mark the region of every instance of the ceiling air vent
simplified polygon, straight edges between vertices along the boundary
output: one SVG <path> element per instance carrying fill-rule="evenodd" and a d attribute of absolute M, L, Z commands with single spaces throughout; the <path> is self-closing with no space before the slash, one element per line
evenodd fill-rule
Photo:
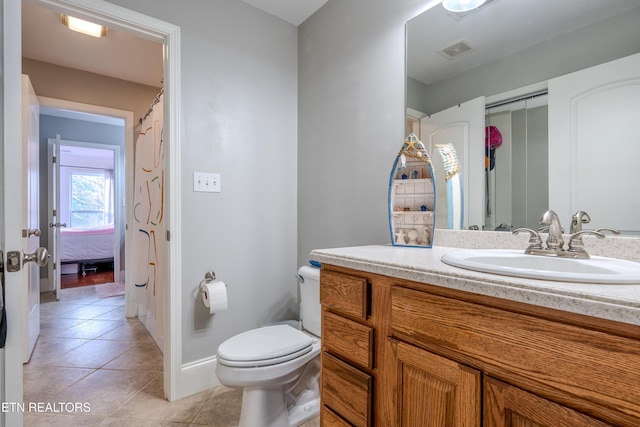
<path fill-rule="evenodd" d="M 452 59 L 459 56 L 469 52 L 473 50 L 473 48 L 466 40 L 461 40 L 453 44 L 438 51 L 442 55 L 449 59 Z"/>

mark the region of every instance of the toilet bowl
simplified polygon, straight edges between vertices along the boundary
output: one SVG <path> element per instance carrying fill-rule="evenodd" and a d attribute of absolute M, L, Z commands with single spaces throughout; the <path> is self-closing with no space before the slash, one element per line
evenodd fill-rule
<path fill-rule="evenodd" d="M 243 388 L 242 406 L 239 427 L 295 427 L 319 415 L 320 407 L 319 381 L 320 369 L 320 340 L 319 269 L 309 267 L 302 267 L 298 270 L 302 304 L 302 325 L 304 330 L 297 329 L 288 324 L 272 325 L 247 331 L 226 340 L 219 346 L 217 354 L 216 375 L 221 384 L 233 388 Z"/>

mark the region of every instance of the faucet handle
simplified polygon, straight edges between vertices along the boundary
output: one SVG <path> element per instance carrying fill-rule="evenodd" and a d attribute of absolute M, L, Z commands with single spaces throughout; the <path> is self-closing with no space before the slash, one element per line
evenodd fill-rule
<path fill-rule="evenodd" d="M 582 224 L 589 223 L 591 219 L 589 215 L 584 211 L 578 211 L 572 215 L 572 219 L 570 228 L 570 232 L 572 233 L 578 232 L 582 230 Z"/>
<path fill-rule="evenodd" d="M 570 238 L 567 251 L 571 252 L 587 254 L 584 248 L 584 243 L 581 236 L 589 234 L 593 235 L 600 239 L 606 238 L 604 234 L 598 230 L 583 230 L 573 234 Z"/>
<path fill-rule="evenodd" d="M 530 236 L 528 243 L 529 243 L 527 250 L 534 249 L 542 249 L 542 240 L 538 232 L 534 230 L 527 228 L 517 228 L 511 232 L 516 235 L 522 232 L 528 232 Z"/>
<path fill-rule="evenodd" d="M 601 229 L 596 229 L 595 231 L 600 233 L 609 232 L 615 235 L 619 235 L 620 233 L 620 231 L 616 229 L 608 228 L 599 228 Z"/>

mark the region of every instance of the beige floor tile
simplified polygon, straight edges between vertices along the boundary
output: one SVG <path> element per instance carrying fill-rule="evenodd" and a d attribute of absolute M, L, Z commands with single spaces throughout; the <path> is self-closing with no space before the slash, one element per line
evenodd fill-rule
<path fill-rule="evenodd" d="M 41 413 L 27 413 L 24 417 L 24 427 L 68 427 L 72 426 L 76 427 L 91 426 L 96 426 L 101 425 L 105 417 L 100 417 L 88 415 L 75 415 L 63 414 Z"/>
<path fill-rule="evenodd" d="M 303 424 L 299 427 L 320 427 L 320 417 L 317 417 L 311 420 L 306 423 Z"/>
<path fill-rule="evenodd" d="M 154 420 L 161 420 L 177 422 L 191 422 L 203 408 L 209 398 L 213 394 L 213 390 L 199 393 L 176 401 L 170 402 L 164 399 L 163 394 L 162 376 L 158 377 L 111 415 L 112 418 L 116 418 Z"/>
<path fill-rule="evenodd" d="M 23 372 L 24 384 L 24 402 L 48 402 L 57 396 L 55 395 L 93 372 L 93 369 L 79 368 L 56 367 L 55 369 L 49 366 L 41 366 L 29 364 L 24 366 Z"/>
<path fill-rule="evenodd" d="M 141 342 L 125 353 L 119 356 L 102 367 L 105 369 L 144 370 L 158 372 L 163 372 L 163 355 L 156 343 L 152 340 L 146 340 Z"/>
<path fill-rule="evenodd" d="M 109 416 L 154 379 L 160 376 L 157 372 L 135 371 L 103 370 L 99 369 L 58 394 L 57 398 L 65 402 L 87 402 L 90 406 L 90 415 L 95 416 Z"/>
<path fill-rule="evenodd" d="M 84 307 L 87 304 L 77 304 L 63 303 L 56 301 L 45 303 L 41 301 L 40 310 L 41 319 L 58 318 L 63 314 L 70 311 Z"/>
<path fill-rule="evenodd" d="M 131 419 L 111 418 L 106 418 L 104 422 L 100 426 L 125 427 L 189 427 L 190 423 L 172 422 L 168 421 L 148 420 Z"/>
<path fill-rule="evenodd" d="M 86 319 L 84 320 L 94 319 L 98 316 L 103 315 L 117 308 L 117 306 L 109 305 L 86 304 L 60 314 L 60 317 L 63 318 Z"/>
<path fill-rule="evenodd" d="M 51 366 L 75 367 L 90 368 L 99 368 L 108 363 L 115 358 L 123 354 L 135 346 L 135 342 L 98 340 L 92 340 L 87 343 L 51 360 L 42 362 L 44 364 Z"/>
<path fill-rule="evenodd" d="M 86 287 L 82 287 L 62 290 L 61 298 L 59 302 L 75 304 L 90 304 L 99 301 L 100 299 L 97 295 L 93 286 L 88 286 Z"/>
<path fill-rule="evenodd" d="M 84 322 L 86 320 L 74 319 L 64 319 L 56 317 L 45 318 L 41 317 L 40 328 L 40 334 L 47 336 L 58 336 L 67 330 Z"/>
<path fill-rule="evenodd" d="M 108 307 L 112 307 L 113 309 L 112 310 L 98 316 L 94 319 L 101 320 L 118 320 L 125 319 L 125 307 L 123 306 L 106 306 Z"/>
<path fill-rule="evenodd" d="M 100 336 L 100 340 L 116 340 L 131 341 L 142 340 L 152 338 L 145 326 L 137 319 L 127 319 L 122 325 L 108 333 Z"/>
<path fill-rule="evenodd" d="M 119 295 L 121 296 L 116 296 L 104 298 L 100 298 L 95 302 L 91 304 L 93 305 L 117 306 L 124 306 L 125 302 L 125 296 L 123 295 Z"/>
<path fill-rule="evenodd" d="M 41 331 L 41 334 L 37 341 L 33 352 L 29 361 L 29 365 L 40 365 L 49 363 L 49 361 L 62 355 L 89 342 L 91 340 L 81 339 L 55 338 L 47 336 Z"/>
<path fill-rule="evenodd" d="M 83 322 L 54 335 L 60 338 L 70 338 L 91 339 L 95 339 L 116 329 L 123 325 L 126 321 L 124 319 L 120 320 L 101 320 L 91 319 Z"/>
<path fill-rule="evenodd" d="M 233 427 L 238 425 L 240 414 L 242 399 L 242 390 L 237 390 L 225 388 L 220 388 L 206 403 L 201 411 L 193 421 L 193 425 L 202 425 L 218 427 Z"/>

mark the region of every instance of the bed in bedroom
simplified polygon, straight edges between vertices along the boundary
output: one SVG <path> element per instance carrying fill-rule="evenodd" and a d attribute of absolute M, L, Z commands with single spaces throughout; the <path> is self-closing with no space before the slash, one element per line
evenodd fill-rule
<path fill-rule="evenodd" d="M 83 275 L 90 269 L 94 269 L 95 264 L 102 263 L 113 262 L 114 256 L 114 230 L 113 226 L 90 229 L 83 229 L 63 228 L 60 233 L 60 238 L 61 264 L 66 265 L 73 264 L 77 264 Z"/>

